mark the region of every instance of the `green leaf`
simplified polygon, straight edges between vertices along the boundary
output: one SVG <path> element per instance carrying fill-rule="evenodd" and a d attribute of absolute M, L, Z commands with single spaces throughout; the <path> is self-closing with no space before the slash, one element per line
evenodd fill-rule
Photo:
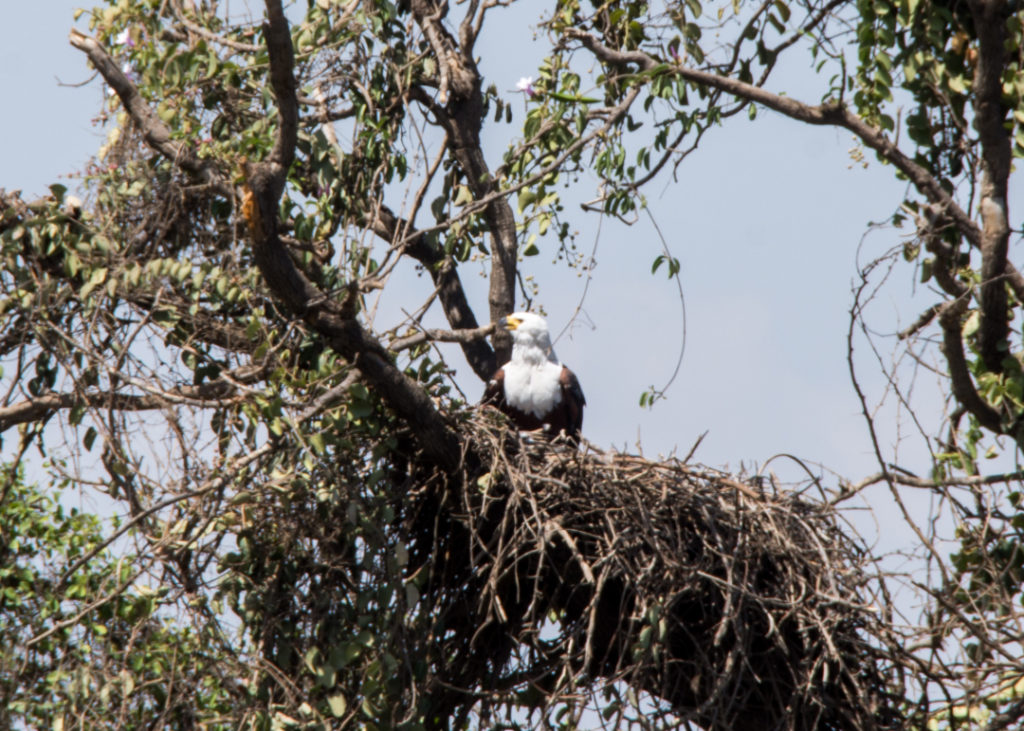
<path fill-rule="evenodd" d="M 950 89 L 958 93 L 965 93 L 968 88 L 965 78 L 961 75 L 954 75 L 949 78 L 948 85 Z"/>
<path fill-rule="evenodd" d="M 104 266 L 93 271 L 88 281 L 80 290 L 79 295 L 82 299 L 86 299 L 91 292 L 105 281 L 108 271 Z"/>
<path fill-rule="evenodd" d="M 588 97 L 577 95 L 567 94 L 552 91 L 547 93 L 548 96 L 557 100 L 569 103 L 594 104 L 600 101 L 598 98 L 592 97 Z"/>
<path fill-rule="evenodd" d="M 934 259 L 928 258 L 921 262 L 921 270 L 920 281 L 923 283 L 927 282 L 932 277 L 934 264 Z"/>
<path fill-rule="evenodd" d="M 536 201 L 539 194 L 532 190 L 523 188 L 520 192 L 518 198 L 518 207 L 519 213 L 522 213 L 526 207 Z"/>
<path fill-rule="evenodd" d="M 327 700 L 330 711 L 333 716 L 337 718 L 342 716 L 345 714 L 347 707 L 347 702 L 345 696 L 339 693 L 329 696 Z"/>
<path fill-rule="evenodd" d="M 536 237 L 536 233 L 531 233 L 523 250 L 523 256 L 535 256 L 539 254 L 539 250 L 535 243 Z"/>
<path fill-rule="evenodd" d="M 962 328 L 962 335 L 965 339 L 976 333 L 980 325 L 980 312 L 974 309 L 968 317 Z"/>
<path fill-rule="evenodd" d="M 473 201 L 473 196 L 467 185 L 458 186 L 456 195 L 453 202 L 457 206 L 464 206 Z"/>

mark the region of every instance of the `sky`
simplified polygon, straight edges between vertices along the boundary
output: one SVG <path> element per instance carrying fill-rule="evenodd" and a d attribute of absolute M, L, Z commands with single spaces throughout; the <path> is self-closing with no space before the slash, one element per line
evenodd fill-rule
<path fill-rule="evenodd" d="M 857 265 L 901 242 L 906 231 L 883 229 L 867 234 L 869 222 L 887 219 L 903 199 L 906 186 L 869 155 L 866 169 L 849 154 L 854 141 L 844 131 L 804 126 L 763 110 L 754 123 L 739 119 L 712 133 L 679 170 L 677 183 L 664 178 L 647 191 L 652 216 L 681 267 L 680 279 L 686 303 L 685 357 L 666 397 L 650 409 L 640 408 L 639 395 L 650 386 L 662 387 L 672 374 L 681 346 L 682 316 L 676 283 L 650 269 L 663 244 L 646 214 L 632 228 L 579 213 L 580 247 L 597 261 L 579 319 L 555 345 L 561 360 L 576 371 L 587 397 L 583 435 L 598 446 L 641 451 L 651 457 L 676 451 L 682 456 L 707 431 L 694 459 L 714 467 L 755 470 L 777 454 L 789 454 L 855 481 L 878 470 L 847 368 L 846 337 Z M 0 120 L 0 187 L 23 190 L 29 198 L 83 167 L 104 136 L 92 123 L 104 92 L 80 54 L 66 42 L 76 3 L 50 0 L 44 3 L 9 3 L 0 30 L 0 93 L 18 109 Z M 583 294 L 584 280 L 551 264 L 544 253 L 524 262 L 524 272 L 536 276 L 554 333 L 564 328 Z M 934 301 L 924 289 L 908 297 L 916 273 L 906 265 L 893 273 L 892 284 L 874 304 L 875 324 L 882 334 L 896 332 Z M 537 74 L 515 45 L 524 37 L 504 31 L 486 39 L 484 69 L 500 89 L 512 90 L 520 77 Z M 774 78 L 771 88 L 811 102 L 819 98 L 807 57 L 798 57 Z M 885 384 L 865 343 L 860 340 L 855 360 L 872 406 L 880 399 Z M 483 391 L 454 346 L 447 351 L 466 395 L 474 399 Z M 883 443 L 891 444 L 906 427 L 885 407 L 880 412 Z M 902 454 L 904 467 L 927 473 L 927 453 L 910 441 Z M 941 415 L 941 395 L 924 383 L 921 405 L 926 419 Z M 464 279 L 479 313 L 486 313 L 486 281 L 467 275 Z M 798 478 L 803 469 L 790 460 L 776 459 L 769 464 L 783 479 Z M 415 306 L 422 292 L 390 307 Z M 883 354 L 895 346 L 891 338 L 881 340 Z M 585 180 L 578 195 L 592 194 Z"/>

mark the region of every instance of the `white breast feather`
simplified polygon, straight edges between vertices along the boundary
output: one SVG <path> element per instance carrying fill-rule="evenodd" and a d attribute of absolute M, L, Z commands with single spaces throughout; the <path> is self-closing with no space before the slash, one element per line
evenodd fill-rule
<path fill-rule="evenodd" d="M 559 379 L 563 368 L 560 364 L 546 361 L 542 363 L 527 365 L 509 362 L 504 368 L 504 390 L 507 403 L 525 413 L 533 414 L 536 418 L 542 418 L 549 414 L 560 402 L 562 397 Z"/>

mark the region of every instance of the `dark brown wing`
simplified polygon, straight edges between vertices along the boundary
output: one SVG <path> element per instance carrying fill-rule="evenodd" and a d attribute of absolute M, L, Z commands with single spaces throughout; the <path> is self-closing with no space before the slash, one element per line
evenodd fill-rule
<path fill-rule="evenodd" d="M 574 442 L 579 440 L 583 419 L 583 408 L 586 401 L 577 377 L 571 370 L 563 366 L 559 379 L 562 397 L 562 402 L 560 406 L 564 414 L 564 426 L 559 425 Z"/>
<path fill-rule="evenodd" d="M 503 367 L 498 369 L 486 385 L 481 403 L 493 406 L 504 412 L 506 411 L 504 391 L 504 378 L 505 376 Z"/>
<path fill-rule="evenodd" d="M 486 385 L 481 403 L 495 407 L 507 415 L 511 421 L 519 430 L 528 431 L 542 430 L 553 436 L 563 432 L 574 442 L 578 442 L 582 423 L 582 413 L 585 399 L 575 374 L 564 365 L 559 377 L 562 398 L 555 410 L 542 419 L 513 407 L 506 401 L 504 387 L 504 369 L 500 368 Z"/>

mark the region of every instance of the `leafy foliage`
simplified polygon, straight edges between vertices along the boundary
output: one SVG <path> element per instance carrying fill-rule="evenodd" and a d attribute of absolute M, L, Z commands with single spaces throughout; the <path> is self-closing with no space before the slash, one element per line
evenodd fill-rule
<path fill-rule="evenodd" d="M 109 552 L 100 520 L 65 504 L 70 496 L 65 493 L 55 497 L 24 483 L 22 470 L 6 465 L 0 516 L 0 549 L 4 553 L 0 573 L 0 627 L 6 639 L 0 659 L 0 692 L 5 710 L 4 722 L 19 728 L 104 727 L 113 719 L 122 726 L 140 727 L 155 721 L 168 728 L 194 728 L 196 724 L 213 722 L 238 705 L 241 689 L 230 675 L 231 657 L 215 649 L 224 643 L 214 623 L 197 626 L 184 625 L 165 612 L 167 588 L 150 588 L 138 582 L 140 562 L 127 555 L 118 559 Z"/>
<path fill-rule="evenodd" d="M 14 722 L 30 726 L 140 725 L 157 717 L 167 726 L 430 728 L 517 724 L 538 708 L 547 726 L 579 724 L 572 684 L 487 686 L 523 658 L 505 635 L 488 636 L 497 659 L 446 684 L 445 663 L 457 655 L 458 621 L 424 599 L 478 564 L 438 575 L 410 541 L 410 525 L 426 515 L 447 526 L 451 502 L 416 511 L 469 463 L 462 398 L 448 362 L 431 341 L 457 341 L 475 375 L 486 380 L 509 351 L 508 334 L 479 328 L 537 294 L 525 272 L 547 253 L 577 268 L 575 191 L 597 180 L 586 210 L 632 223 L 645 208 L 645 186 L 676 171 L 707 134 L 743 113 L 754 122 L 765 108 L 801 123 L 841 127 L 909 184 L 892 223 L 916 225 L 910 240 L 864 268 L 854 314 L 863 315 L 869 280 L 903 258 L 914 265 L 936 302 L 901 339 L 916 359 L 934 358 L 948 387 L 949 418 L 925 438 L 935 458 L 930 481 L 891 466 L 878 446 L 880 477 L 897 496 L 902 485 L 935 490 L 960 520 L 955 554 L 917 530 L 943 579 L 927 588 L 928 614 L 906 641 L 919 651 L 920 700 L 903 704 L 908 719 L 935 727 L 1015 723 L 1024 713 L 1020 699 L 1021 507 L 1018 474 L 984 475 L 983 459 L 1024 445 L 1024 343 L 1014 323 L 1024 297 L 1024 278 L 1012 264 L 1008 193 L 1014 156 L 1024 155 L 1021 9 L 999 0 L 795 1 L 662 4 L 557 0 L 540 24 L 549 51 L 516 100 L 485 79 L 478 64 L 483 35 L 501 21 L 505 3 L 408 1 L 266 3 L 266 19 L 234 17 L 216 2 L 107 0 L 71 38 L 107 84 L 100 119 L 108 136 L 84 178 L 85 205 L 56 185 L 46 201 L 0 194 L 0 358 L 6 371 L 0 428 L 13 455 L 3 493 L 2 627 L 30 651 L 3 654 L 3 695 Z M 781 57 L 808 54 L 821 92 L 813 102 L 774 92 Z M 94 491 L 121 517 L 113 526 L 67 508 L 61 484 Z M 622 723 L 642 724 L 646 699 L 626 699 L 634 715 L 623 721 L 623 686 L 610 684 L 601 710 Z M 482 267 L 490 280 L 487 314 L 477 316 L 461 277 Z M 33 445 L 49 466 L 50 485 L 26 486 L 20 476 Z M 421 302 L 402 289 L 407 261 L 431 282 Z M 655 251 L 651 273 L 678 277 L 679 260 Z M 404 314 L 387 321 L 374 304 L 379 294 L 397 298 Z M 452 331 L 425 330 L 423 317 L 441 309 Z M 888 379 L 905 404 L 914 400 L 893 371 Z M 874 483 L 870 478 L 839 493 L 838 501 Z M 655 402 L 665 389 L 652 386 L 640 402 Z M 483 696 L 502 713 L 479 715 Z"/>

